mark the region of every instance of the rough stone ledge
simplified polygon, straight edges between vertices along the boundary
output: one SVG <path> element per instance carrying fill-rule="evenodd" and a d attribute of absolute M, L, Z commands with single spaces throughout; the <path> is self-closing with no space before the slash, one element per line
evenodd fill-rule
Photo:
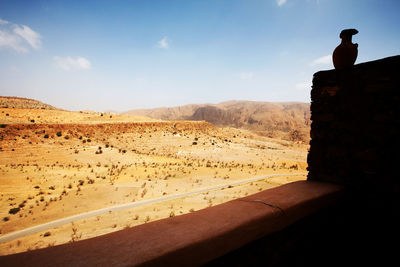
<path fill-rule="evenodd" d="M 278 231 L 343 199 L 344 195 L 344 190 L 342 186 L 326 183 L 311 181 L 300 181 L 267 190 L 256 194 L 192 213 L 160 220 L 101 236 L 72 243 L 11 255 L 0 257 L 0 266 L 139 266 L 192 266 L 206 263 L 256 240 Z"/>
<path fill-rule="evenodd" d="M 400 55 L 354 65 L 346 69 L 321 71 L 314 74 L 311 95 L 311 133 L 310 148 L 308 156 L 308 180 L 336 183 L 362 191 L 368 191 L 372 194 L 400 194 L 400 185 L 398 177 L 398 168 L 400 144 L 399 138 L 400 108 Z"/>

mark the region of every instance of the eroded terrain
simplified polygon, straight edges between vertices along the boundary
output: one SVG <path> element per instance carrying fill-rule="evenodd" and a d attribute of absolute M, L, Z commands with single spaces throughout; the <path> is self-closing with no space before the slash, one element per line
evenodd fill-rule
<path fill-rule="evenodd" d="M 0 112 L 0 219 L 0 231 L 2 235 L 54 220 L 102 208 L 182 193 L 275 173 L 306 173 L 307 145 L 259 136 L 248 131 L 230 128 L 218 128 L 207 122 L 183 121 L 163 121 L 125 115 L 95 114 L 63 111 L 11 109 L 3 108 Z M 274 177 L 259 181 L 189 196 L 88 218 L 0 244 L 0 255 L 9 254 L 88 238 L 155 220 L 179 215 L 215 205 L 285 183 L 306 178 L 302 175 Z"/>

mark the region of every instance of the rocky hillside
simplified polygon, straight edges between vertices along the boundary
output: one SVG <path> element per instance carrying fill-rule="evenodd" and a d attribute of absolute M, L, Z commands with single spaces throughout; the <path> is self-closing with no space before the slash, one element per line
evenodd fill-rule
<path fill-rule="evenodd" d="M 42 109 L 51 110 L 55 110 L 58 109 L 54 107 L 36 100 L 24 98 L 16 97 L 0 96 L 0 108 L 7 108 L 28 109 Z"/>
<path fill-rule="evenodd" d="M 187 120 L 191 118 L 191 117 L 197 109 L 206 106 L 205 104 L 191 104 L 187 105 L 174 107 L 165 107 L 150 109 L 142 109 L 132 110 L 124 113 L 124 114 L 135 115 L 145 116 L 158 119 L 167 120 Z"/>
<path fill-rule="evenodd" d="M 151 109 L 133 110 L 126 112 L 126 114 L 146 116 L 153 118 L 167 120 L 204 120 L 219 126 L 227 126 L 248 129 L 263 135 L 271 137 L 280 137 L 286 139 L 297 141 L 307 141 L 309 137 L 310 117 L 310 103 L 289 102 L 285 103 L 260 102 L 250 101 L 230 101 L 217 104 L 195 104 L 176 107 Z"/>

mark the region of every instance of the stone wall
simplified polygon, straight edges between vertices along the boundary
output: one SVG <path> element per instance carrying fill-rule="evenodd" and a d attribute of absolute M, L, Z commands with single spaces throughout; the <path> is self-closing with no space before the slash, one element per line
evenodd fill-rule
<path fill-rule="evenodd" d="M 374 61 L 359 64 L 344 70 L 337 70 L 321 71 L 314 74 L 311 95 L 311 133 L 310 150 L 308 156 L 309 173 L 308 180 L 313 180 L 331 182 L 349 186 L 356 189 L 370 189 L 381 192 L 399 192 L 400 141 L 400 56 L 395 56 Z"/>

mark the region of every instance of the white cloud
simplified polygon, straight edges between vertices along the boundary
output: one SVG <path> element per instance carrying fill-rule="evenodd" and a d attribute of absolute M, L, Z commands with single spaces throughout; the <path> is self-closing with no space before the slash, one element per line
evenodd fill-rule
<path fill-rule="evenodd" d="M 253 79 L 254 75 L 254 73 L 252 72 L 243 72 L 241 73 L 240 74 L 240 78 L 243 80 L 249 80 Z"/>
<path fill-rule="evenodd" d="M 158 45 L 159 47 L 164 49 L 168 49 L 169 45 L 168 42 L 167 37 L 163 37 L 159 42 L 158 40 Z"/>
<path fill-rule="evenodd" d="M 6 31 L 0 30 L 0 48 L 10 48 L 18 52 L 24 53 L 29 51 L 28 50 L 21 42 L 21 39 L 17 36 Z"/>
<path fill-rule="evenodd" d="M 32 29 L 25 25 L 21 25 L 22 27 L 15 25 L 13 32 L 21 37 L 27 42 L 34 48 L 36 49 L 40 48 L 41 44 L 41 35 L 36 32 L 32 30 Z"/>
<path fill-rule="evenodd" d="M 312 66 L 321 65 L 327 65 L 332 63 L 332 55 L 327 55 L 316 59 L 312 61 L 310 65 Z"/>
<path fill-rule="evenodd" d="M 67 57 L 62 57 L 54 56 L 53 59 L 56 66 L 67 71 L 74 70 L 82 70 L 89 69 L 91 68 L 91 64 L 89 60 L 83 57 L 76 57 L 74 58 L 69 56 Z"/>
<path fill-rule="evenodd" d="M 29 27 L 25 25 L 20 25 L 14 24 L 4 20 L 0 19 L 0 48 L 7 48 L 12 49 L 18 52 L 24 53 L 28 52 L 30 48 L 37 49 L 41 48 L 41 35 L 33 30 Z"/>
<path fill-rule="evenodd" d="M 287 1 L 288 0 L 278 0 L 276 1 L 278 6 L 280 6 L 284 5 Z"/>

